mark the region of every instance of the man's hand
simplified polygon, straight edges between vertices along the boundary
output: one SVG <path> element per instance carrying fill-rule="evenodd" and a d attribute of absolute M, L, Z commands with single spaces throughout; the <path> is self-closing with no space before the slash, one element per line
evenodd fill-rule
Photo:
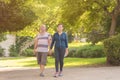
<path fill-rule="evenodd" d="M 36 54 L 37 52 L 35 48 L 33 52 L 36 56 Z"/>
<path fill-rule="evenodd" d="M 53 55 L 52 54 L 52 49 L 50 49 L 48 53 L 49 56 Z"/>

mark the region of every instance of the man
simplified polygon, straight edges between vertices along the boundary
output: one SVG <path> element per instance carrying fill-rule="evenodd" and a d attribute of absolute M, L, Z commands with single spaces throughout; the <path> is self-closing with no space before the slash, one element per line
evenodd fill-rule
<path fill-rule="evenodd" d="M 51 40 L 51 35 L 50 37 L 49 33 L 46 32 L 46 25 L 42 25 L 40 28 L 39 33 L 36 37 L 35 39 L 34 46 L 34 52 L 37 58 L 37 61 L 40 66 L 40 76 L 43 77 L 44 77 L 44 72 L 43 74 L 44 71 L 47 59 L 48 51 L 48 46 L 50 46 Z"/>

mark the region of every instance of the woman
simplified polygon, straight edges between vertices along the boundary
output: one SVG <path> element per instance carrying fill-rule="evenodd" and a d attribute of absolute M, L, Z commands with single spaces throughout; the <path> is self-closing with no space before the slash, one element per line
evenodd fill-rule
<path fill-rule="evenodd" d="M 50 48 L 50 54 L 52 51 L 53 45 L 55 44 L 54 48 L 55 56 L 55 64 L 56 72 L 54 76 L 55 77 L 62 76 L 63 67 L 64 61 L 64 56 L 68 54 L 68 43 L 67 36 L 65 32 L 63 32 L 63 25 L 61 24 L 59 24 L 57 28 L 57 31 L 53 36 L 52 42 Z M 59 71 L 59 67 L 60 65 L 60 69 Z"/>

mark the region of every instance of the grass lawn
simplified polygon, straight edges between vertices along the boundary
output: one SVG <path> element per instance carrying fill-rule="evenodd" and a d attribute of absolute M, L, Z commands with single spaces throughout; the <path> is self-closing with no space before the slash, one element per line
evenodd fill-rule
<path fill-rule="evenodd" d="M 0 58 L 0 67 L 38 67 L 36 60 L 36 58 L 34 57 L 14 57 L 12 58 Z M 65 58 L 65 62 L 64 66 L 67 67 L 72 67 L 87 66 L 96 65 L 101 64 L 105 64 L 106 62 L 106 58 Z M 49 68 L 54 67 L 54 58 L 50 57 L 48 57 L 48 61 L 46 62 L 48 62 L 46 67 Z"/>

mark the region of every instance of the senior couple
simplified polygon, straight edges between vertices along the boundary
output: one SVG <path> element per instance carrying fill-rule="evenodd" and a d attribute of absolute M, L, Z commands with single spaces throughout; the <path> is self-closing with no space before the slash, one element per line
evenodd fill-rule
<path fill-rule="evenodd" d="M 46 30 L 46 25 L 41 25 L 39 31 L 39 32 L 35 38 L 34 47 L 34 54 L 36 55 L 38 64 L 40 65 L 40 76 L 43 77 L 45 76 L 44 73 L 45 66 L 47 61 L 47 57 L 48 53 L 50 56 L 52 53 L 52 49 L 54 45 L 55 64 L 55 71 L 56 69 L 54 76 L 55 77 L 63 76 L 63 75 L 62 71 L 63 73 L 64 58 L 67 54 L 68 56 L 68 41 L 67 36 L 65 32 L 63 32 L 63 26 L 62 24 L 58 24 L 56 34 L 55 32 L 52 38 L 50 35 Z"/>

